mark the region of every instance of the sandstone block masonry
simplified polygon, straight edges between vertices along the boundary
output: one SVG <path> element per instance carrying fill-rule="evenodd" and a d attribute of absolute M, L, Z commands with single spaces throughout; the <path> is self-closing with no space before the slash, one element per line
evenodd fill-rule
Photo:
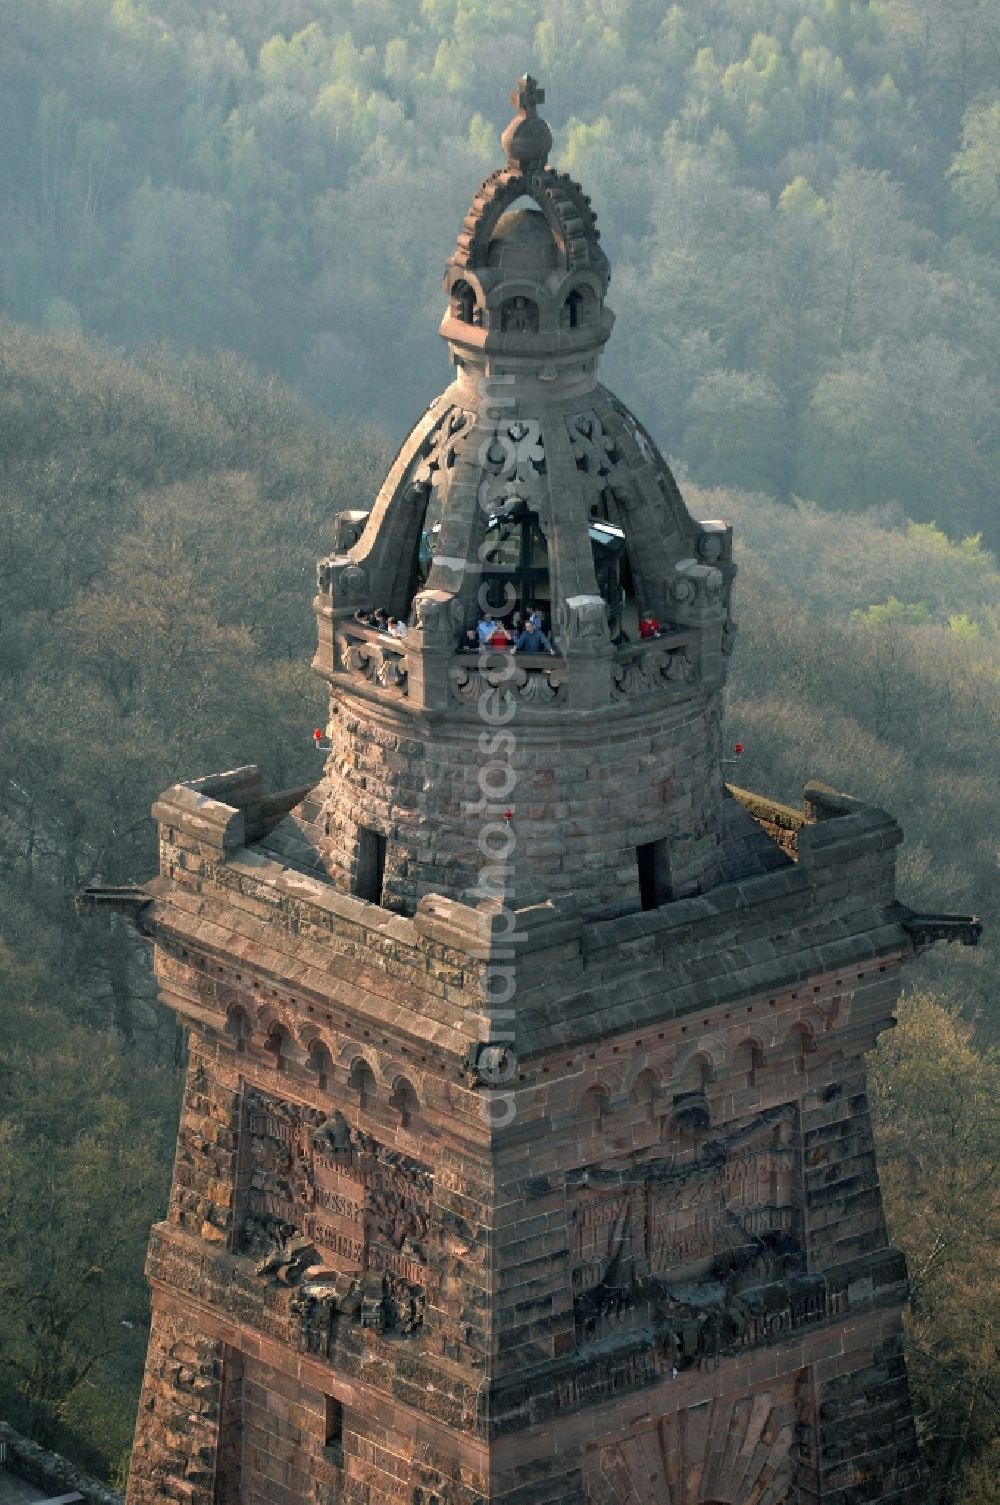
<path fill-rule="evenodd" d="M 268 857 L 262 826 L 260 789 L 252 769 L 168 791 L 157 804 L 163 876 L 149 885 L 140 925 L 154 940 L 162 997 L 191 1027 L 190 1061 L 168 1218 L 153 1231 L 149 1259 L 155 1315 L 128 1502 L 454 1501 L 597 1502 L 677 1500 L 917 1500 L 917 1472 L 900 1343 L 906 1271 L 884 1232 L 865 1093 L 863 1055 L 891 1019 L 901 961 L 913 950 L 892 890 L 897 827 L 880 812 L 809 790 L 813 822 L 799 817 L 794 862 L 630 918 L 587 925 L 552 903 L 526 910 L 518 955 L 511 1123 L 491 1129 L 477 1065 L 495 1029 L 482 984 L 494 948 L 492 909 L 429 898 L 407 919 L 318 883 Z M 745 850 L 768 838 L 732 799 L 730 815 Z"/>
<path fill-rule="evenodd" d="M 599 353 L 612 331 L 608 268 L 588 195 L 546 161 L 552 135 L 536 112 L 544 93 L 524 77 L 503 142 L 507 162 L 477 192 L 446 268 L 444 335 L 456 376 L 406 438 L 376 498 L 334 520 L 335 551 L 317 569 L 318 671 L 330 690 L 322 773 L 313 787 L 267 796 L 253 767 L 174 786 L 159 799 L 160 876 L 137 889 L 91 895 L 129 910 L 152 941 L 162 999 L 190 1029 L 190 1059 L 169 1208 L 149 1242 L 154 1318 L 127 1505 L 854 1505 L 919 1501 L 915 1442 L 899 1341 L 906 1272 L 884 1229 L 865 1088 L 864 1055 L 892 1020 L 901 962 L 953 922 L 909 913 L 895 898 L 896 825 L 887 814 L 812 784 L 800 812 L 724 785 L 720 703 L 734 642 L 732 532 L 723 521 L 693 519 L 649 432 L 596 378 Z"/>

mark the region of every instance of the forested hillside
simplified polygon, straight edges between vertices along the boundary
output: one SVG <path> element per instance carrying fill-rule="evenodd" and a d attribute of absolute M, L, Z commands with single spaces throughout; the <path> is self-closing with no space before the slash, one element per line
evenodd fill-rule
<path fill-rule="evenodd" d="M 606 370 L 700 483 L 742 486 L 849 510 L 896 500 L 911 518 L 1000 543 L 995 474 L 1000 456 L 1000 179 L 1000 0 L 688 0 L 508 0 L 238 0 L 217 9 L 192 0 L 7 0 L 0 10 L 0 299 L 9 316 L 138 343 L 166 335 L 183 347 L 224 345 L 285 376 L 333 416 L 368 413 L 398 429 L 441 385 L 445 359 L 431 333 L 439 314 L 439 273 L 478 179 L 495 164 L 513 76 L 530 67 L 546 85 L 557 163 L 580 177 L 594 198 L 614 272 L 611 302 L 620 317 Z M 392 361 L 372 362 L 372 349 L 393 350 Z"/>

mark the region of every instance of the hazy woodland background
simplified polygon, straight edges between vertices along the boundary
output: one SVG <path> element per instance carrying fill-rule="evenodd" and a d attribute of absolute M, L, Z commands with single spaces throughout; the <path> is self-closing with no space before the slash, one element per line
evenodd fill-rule
<path fill-rule="evenodd" d="M 612 265 L 617 326 L 602 371 L 672 457 L 694 515 L 731 518 L 740 537 L 739 636 L 728 703 L 729 735 L 747 745 L 740 781 L 795 804 L 809 775 L 886 804 L 904 824 L 900 893 L 916 907 L 982 913 L 994 929 L 978 953 L 940 948 L 910 970 L 914 993 L 873 1060 L 873 1094 L 890 1227 L 911 1260 L 910 1367 L 933 1505 L 1000 1501 L 997 1233 L 997 940 L 1000 545 L 1000 0 L 736 0 L 668 6 L 648 0 L 410 0 L 147 0 L 0 0 L 0 483 L 0 1412 L 110 1478 L 124 1476 L 148 1328 L 142 1251 L 169 1183 L 184 1042 L 154 998 L 144 953 L 121 925 L 76 921 L 71 900 L 85 882 L 139 880 L 153 869 L 150 800 L 173 780 L 256 760 L 276 787 L 309 779 L 322 697 L 310 674 L 313 570 L 338 510 L 369 500 L 399 438 L 449 376 L 440 340 L 441 268 L 478 181 L 497 164 L 513 76 L 530 67 L 546 86 L 555 160 L 592 193 Z"/>

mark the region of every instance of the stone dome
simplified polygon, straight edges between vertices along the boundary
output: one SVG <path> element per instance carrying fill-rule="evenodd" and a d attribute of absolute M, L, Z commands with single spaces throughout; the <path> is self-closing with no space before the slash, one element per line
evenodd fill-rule
<path fill-rule="evenodd" d="M 566 174 L 508 153 L 508 166 L 488 176 L 473 200 L 444 277 L 450 305 L 440 328 L 454 359 L 455 378 L 406 437 L 369 512 L 341 515 L 337 551 L 319 567 L 317 668 L 332 686 L 331 755 L 321 796 L 329 870 L 347 887 L 361 883 L 358 872 L 378 871 L 377 890 L 390 906 L 411 913 L 424 893 L 462 894 L 474 880 L 479 826 L 470 789 L 482 760 L 482 707 L 494 695 L 511 704 L 532 771 L 532 807 L 570 833 L 546 846 L 526 834 L 515 865 L 519 904 L 563 896 L 587 915 L 627 911 L 641 902 L 635 847 L 654 868 L 669 847 L 670 891 L 701 885 L 716 870 L 721 819 L 720 702 L 733 632 L 729 606 L 733 570 L 730 529 L 691 518 L 664 457 L 634 414 L 598 381 L 598 358 L 614 324 L 605 300 L 610 273 L 588 196 Z M 484 616 L 507 621 L 516 633 L 536 615 L 544 619 L 546 650 L 524 649 L 495 670 L 476 657 L 476 625 Z M 627 832 L 641 810 L 641 839 L 624 840 L 613 894 L 598 858 L 604 826 Z M 376 610 L 409 626 L 404 637 L 389 638 L 362 620 Z M 528 120 L 542 94 L 529 79 L 512 96 Z M 644 749 L 628 780 L 614 780 L 624 746 Z M 607 767 L 591 777 L 596 738 Z M 653 639 L 638 626 L 650 613 L 659 627 Z M 420 774 L 409 766 L 420 746 Z"/>
<path fill-rule="evenodd" d="M 551 228 L 544 214 L 537 208 L 508 210 L 498 221 L 488 245 L 486 261 L 489 267 L 502 269 L 505 273 L 516 272 L 543 277 L 557 266 L 557 251 Z"/>

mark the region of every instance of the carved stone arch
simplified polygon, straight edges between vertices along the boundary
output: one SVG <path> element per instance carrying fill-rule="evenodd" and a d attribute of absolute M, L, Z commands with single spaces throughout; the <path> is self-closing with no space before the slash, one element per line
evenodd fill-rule
<path fill-rule="evenodd" d="M 550 277 L 549 285 L 554 301 L 561 306 L 571 291 L 578 289 L 591 295 L 599 305 L 605 293 L 602 277 L 596 272 L 587 268 L 577 268 L 558 277 L 554 272 Z"/>
<path fill-rule="evenodd" d="M 688 1132 L 700 1132 L 711 1126 L 711 1111 L 709 1101 L 709 1089 L 715 1078 L 715 1064 L 709 1051 L 698 1046 L 678 1059 L 672 1082 L 672 1121 L 676 1128 Z"/>
<path fill-rule="evenodd" d="M 655 1111 L 657 1100 L 662 1090 L 662 1082 L 659 1072 L 654 1068 L 647 1065 L 637 1073 L 629 1088 L 630 1101 L 637 1106 L 647 1109 L 650 1115 Z"/>
<path fill-rule="evenodd" d="M 597 1082 L 589 1086 L 581 1095 L 578 1112 L 581 1122 L 596 1132 L 610 1114 L 612 1093 L 604 1082 Z"/>
<path fill-rule="evenodd" d="M 802 1018 L 792 1023 L 787 1032 L 780 1052 L 787 1057 L 802 1059 L 816 1050 L 816 1039 L 812 1024 L 809 1020 Z"/>
<path fill-rule="evenodd" d="M 471 326 L 476 323 L 475 315 L 478 307 L 481 311 L 481 306 L 478 302 L 475 291 L 470 280 L 465 278 L 456 278 L 449 291 L 451 317 Z"/>
<path fill-rule="evenodd" d="M 486 181 L 482 186 L 466 219 L 464 228 L 468 236 L 468 264 L 471 269 L 486 265 L 489 247 L 499 220 L 521 197 L 529 197 L 544 215 L 552 232 L 557 254 L 564 267 L 568 265 L 566 254 L 566 232 L 556 205 L 543 193 L 537 191 L 530 178 L 519 173 L 506 172 Z"/>
<path fill-rule="evenodd" d="M 377 1077 L 377 1057 L 368 1042 L 361 1046 L 357 1040 L 346 1039 L 341 1042 L 337 1049 L 335 1059 L 338 1066 L 342 1069 L 348 1071 L 357 1058 L 362 1058 Z"/>
<path fill-rule="evenodd" d="M 678 1052 L 672 1079 L 672 1085 L 675 1092 L 689 1090 L 705 1090 L 715 1078 L 717 1071 L 724 1063 L 724 1052 L 719 1048 L 714 1049 L 704 1042 L 693 1043 L 687 1050 Z"/>
<path fill-rule="evenodd" d="M 756 1075 L 766 1064 L 766 1056 L 760 1039 L 752 1035 L 748 1035 L 737 1042 L 733 1050 L 730 1067 L 733 1074 L 738 1076 L 747 1075 L 750 1085 L 754 1084 Z"/>
<path fill-rule="evenodd" d="M 316 1076 L 320 1089 L 324 1091 L 333 1077 L 335 1064 L 333 1054 L 326 1040 L 320 1034 L 314 1034 L 304 1041 L 307 1069 Z"/>
<path fill-rule="evenodd" d="M 419 1111 L 420 1103 L 414 1086 L 405 1075 L 398 1075 L 393 1082 L 389 1105 L 398 1115 L 401 1128 L 408 1128 Z"/>
<path fill-rule="evenodd" d="M 651 1073 L 660 1087 L 671 1079 L 670 1063 L 661 1060 L 652 1060 L 643 1052 L 629 1062 L 623 1075 L 622 1089 L 632 1095 L 638 1078 L 645 1073 Z"/>
<path fill-rule="evenodd" d="M 375 1103 L 377 1096 L 377 1079 L 371 1064 L 363 1053 L 355 1050 L 348 1073 L 348 1088 L 354 1095 L 360 1109 L 370 1109 Z"/>
<path fill-rule="evenodd" d="M 301 1061 L 302 1054 L 292 1029 L 279 1015 L 271 1019 L 266 1029 L 263 1042 L 264 1049 L 273 1059 L 276 1069 L 282 1070 Z"/>
<path fill-rule="evenodd" d="M 275 1026 L 280 1026 L 288 1035 L 294 1035 L 293 1021 L 289 1010 L 283 1005 L 274 1000 L 262 1000 L 257 1010 L 254 1033 L 259 1036 L 266 1037 Z"/>
<path fill-rule="evenodd" d="M 486 294 L 486 285 L 480 275 L 478 270 L 470 265 L 456 265 L 449 261 L 445 270 L 443 281 L 444 291 L 450 296 L 457 282 L 463 281 L 470 285 L 476 297 L 477 302 L 481 304 L 485 302 Z"/>
<path fill-rule="evenodd" d="M 249 1009 L 241 1003 L 233 1003 L 227 1011 L 224 1029 L 238 1051 L 245 1050 L 251 1042 L 253 1034 L 253 1023 Z"/>
<path fill-rule="evenodd" d="M 407 593 L 411 559 L 416 547 L 419 522 L 414 526 L 415 513 L 409 490 L 429 455 L 450 432 L 456 408 L 447 390 L 431 404 L 401 446 L 370 510 L 369 519 L 359 539 L 344 556 L 328 562 L 336 574 L 334 606 L 383 606 L 394 615 L 403 616 L 408 606 Z"/>
<path fill-rule="evenodd" d="M 484 323 L 488 331 L 493 334 L 507 332 L 505 320 L 516 300 L 521 300 L 533 310 L 533 329 L 514 332 L 535 332 L 554 327 L 554 305 L 551 299 L 543 295 L 536 281 L 520 276 L 512 276 L 501 281 L 491 288 L 485 300 Z"/>
<path fill-rule="evenodd" d="M 519 293 L 506 295 L 500 304 L 500 332 L 514 334 L 529 334 L 539 332 L 541 325 L 541 310 L 536 297 Z"/>
<path fill-rule="evenodd" d="M 558 310 L 559 327 L 565 330 L 592 327 L 599 321 L 603 293 L 593 287 L 592 281 L 597 281 L 578 274 L 567 282 L 563 282 L 554 296 Z"/>
<path fill-rule="evenodd" d="M 804 1007 L 801 1013 L 801 1022 L 809 1027 L 814 1039 L 817 1039 L 828 1031 L 831 1026 L 831 1022 L 827 1015 L 818 1005 L 810 1004 Z"/>

